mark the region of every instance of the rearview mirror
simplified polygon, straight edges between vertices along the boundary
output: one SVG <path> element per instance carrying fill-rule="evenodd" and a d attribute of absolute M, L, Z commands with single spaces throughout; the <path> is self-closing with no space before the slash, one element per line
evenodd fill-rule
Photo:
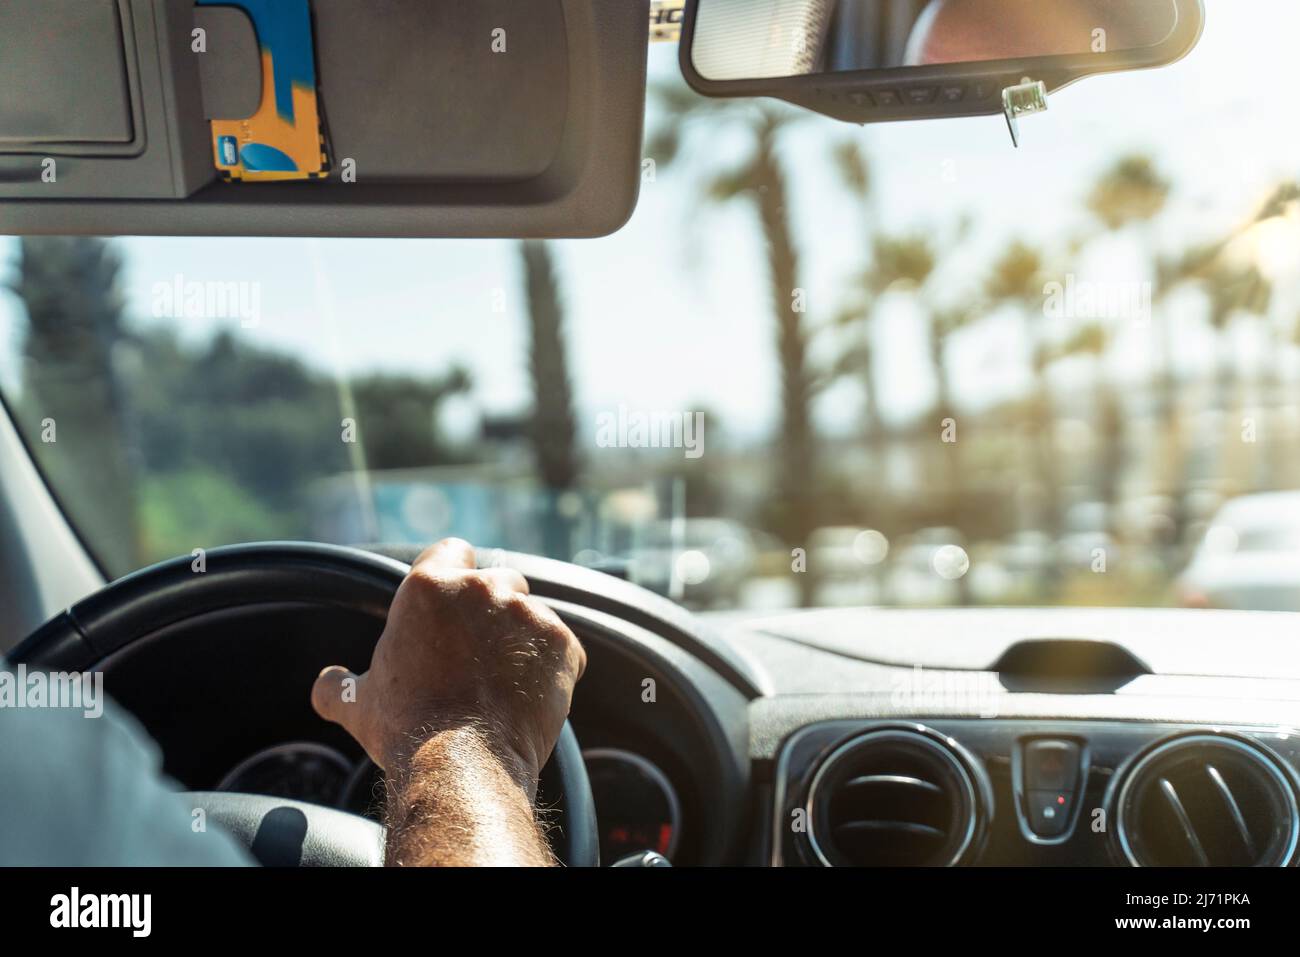
<path fill-rule="evenodd" d="M 861 123 L 936 117 L 991 114 L 1004 111 L 1003 91 L 1032 83 L 1047 93 L 1086 75 L 1161 66 L 1183 57 L 1198 41 L 1204 22 L 1203 0 L 688 0 L 680 57 L 687 81 L 706 96 L 773 96 L 840 119 Z"/>

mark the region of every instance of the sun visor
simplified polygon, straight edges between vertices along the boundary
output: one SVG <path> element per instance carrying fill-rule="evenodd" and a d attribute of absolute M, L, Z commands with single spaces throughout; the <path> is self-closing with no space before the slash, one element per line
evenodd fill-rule
<path fill-rule="evenodd" d="M 6 0 L 0 7 L 0 234 L 578 237 L 608 234 L 627 220 L 639 192 L 649 0 L 384 0 Z"/>

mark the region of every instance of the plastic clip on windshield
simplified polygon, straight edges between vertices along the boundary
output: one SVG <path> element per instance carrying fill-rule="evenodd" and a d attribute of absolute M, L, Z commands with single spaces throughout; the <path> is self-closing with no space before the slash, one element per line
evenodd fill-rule
<path fill-rule="evenodd" d="M 1019 118 L 1046 111 L 1048 107 L 1046 84 L 1042 81 L 1033 81 L 1028 78 L 1023 78 L 1021 84 L 1005 88 L 1002 92 L 1002 99 L 1004 110 L 1014 147 L 1018 148 L 1020 143 Z"/>

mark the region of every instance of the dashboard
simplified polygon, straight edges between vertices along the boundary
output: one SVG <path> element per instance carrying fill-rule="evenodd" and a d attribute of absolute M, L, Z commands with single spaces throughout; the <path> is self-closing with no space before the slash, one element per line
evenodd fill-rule
<path fill-rule="evenodd" d="M 321 720 L 310 708 L 310 687 L 323 665 L 337 663 L 359 672 L 365 670 L 382 629 L 385 606 L 351 608 L 314 600 L 258 601 L 233 607 L 205 609 L 141 634 L 100 658 L 95 667 L 105 674 L 105 690 L 137 718 L 162 749 L 164 771 L 187 790 L 236 792 L 294 800 L 341 810 L 381 821 L 385 791 L 382 774 L 343 729 Z M 582 640 L 588 655 L 587 669 L 570 715 L 593 791 L 602 861 L 608 864 L 654 852 L 680 865 L 724 863 L 743 855 L 751 814 L 746 706 L 754 691 L 734 675 L 743 666 L 733 653 L 680 630 L 695 623 L 675 605 L 657 606 L 647 593 L 647 607 L 618 606 L 619 615 L 590 606 L 596 599 L 582 591 L 589 604 L 558 598 L 547 599 Z M 538 807 L 563 827 L 558 776 L 546 768 L 538 787 Z M 210 667 L 215 660 L 238 668 L 240 678 L 232 687 L 227 671 Z M 159 680 L 164 675 L 186 675 L 184 683 Z M 592 572 L 615 590 L 621 584 Z"/>
<path fill-rule="evenodd" d="M 1206 660 L 1205 637 L 1180 624 L 1190 650 L 1181 657 L 1157 636 L 1179 618 L 1206 613 L 966 613 L 965 643 L 935 641 L 956 613 L 812 612 L 765 618 L 718 614 L 705 622 L 745 660 L 761 693 L 748 698 L 691 655 L 639 633 L 635 647 L 622 642 L 636 626 L 589 613 L 581 632 L 591 662 L 572 711 L 595 799 L 604 863 L 653 850 L 679 864 L 734 862 L 774 866 L 1010 865 L 1015 866 L 1287 865 L 1295 863 L 1300 843 L 1300 737 L 1293 728 L 1300 711 L 1300 664 L 1273 654 L 1291 628 L 1286 616 L 1249 619 L 1251 637 L 1235 643 L 1230 662 Z M 243 758 L 221 776 L 217 788 L 312 801 L 380 819 L 382 776 L 367 759 L 314 740 L 273 744 Z M 751 776 L 748 786 L 716 775 L 720 754 L 741 721 Z M 730 847 L 704 840 L 720 820 L 742 823 Z M 1054 639 L 1035 638 L 1018 626 L 1030 621 L 1055 623 Z M 1202 626 L 1242 626 L 1247 620 L 1211 616 Z"/>
<path fill-rule="evenodd" d="M 368 759 L 353 761 L 332 747 L 308 741 L 298 741 L 274 745 L 260 750 L 241 761 L 222 776 L 214 790 L 258 794 L 306 802 L 366 814 L 369 810 L 370 794 L 363 795 Z"/>
<path fill-rule="evenodd" d="M 905 611 L 858 609 L 730 619 L 728 631 L 774 679 L 771 693 L 751 703 L 751 753 L 758 777 L 771 782 L 761 863 L 773 866 L 1294 866 L 1298 858 L 1300 774 L 1300 655 L 1294 641 L 1294 619 L 1286 614 L 1192 610 L 1046 609 Z"/>
<path fill-rule="evenodd" d="M 1300 748 L 1294 734 L 1276 729 L 1084 722 L 940 721 L 925 722 L 824 722 L 802 730 L 783 747 L 778 764 L 771 864 L 776 865 L 875 866 L 1283 866 L 1295 861 L 1300 824 L 1296 801 L 1296 771 Z"/>
<path fill-rule="evenodd" d="M 525 562 L 519 568 L 582 640 L 589 661 L 569 714 L 591 780 L 604 865 L 657 851 L 677 865 L 833 866 L 954 865 L 1084 866 L 1296 864 L 1300 834 L 1300 655 L 1290 614 L 1190 610 L 809 610 L 776 615 L 694 614 L 599 572 L 547 563 L 537 572 Z M 319 668 L 332 663 L 364 671 L 381 630 L 386 603 L 338 607 L 325 586 L 291 601 L 272 598 L 282 588 L 262 574 L 237 581 L 241 604 L 188 602 L 185 617 L 161 616 L 110 648 L 90 609 L 77 608 L 77 629 L 57 621 L 53 654 L 98 653 L 106 690 L 140 721 L 162 748 L 165 771 L 190 791 L 226 790 L 300 800 L 379 819 L 383 778 L 347 734 L 313 714 L 308 693 Z M 544 770 L 538 806 L 557 803 Z M 265 591 L 250 601 L 247 580 Z"/>
<path fill-rule="evenodd" d="M 662 769 L 641 754 L 615 746 L 583 750 L 599 820 L 601 859 L 610 862 L 650 850 L 671 860 L 678 848 L 682 824 L 681 800 L 671 780 Z M 357 814 L 383 823 L 383 773 L 366 757 L 354 760 L 334 748 L 311 741 L 294 741 L 263 748 L 243 760 L 221 777 L 214 790 L 271 796 L 321 805 Z"/>

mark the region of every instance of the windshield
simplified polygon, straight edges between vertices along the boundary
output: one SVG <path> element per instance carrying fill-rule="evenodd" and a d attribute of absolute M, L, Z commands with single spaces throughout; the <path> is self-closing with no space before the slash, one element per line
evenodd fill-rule
<path fill-rule="evenodd" d="M 702 100 L 682 84 L 671 44 L 653 47 L 642 194 L 631 223 L 609 239 L 575 242 L 36 238 L 0 241 L 0 389 L 38 464 L 85 542 L 110 575 L 221 543 L 270 539 L 424 543 L 448 535 L 599 567 L 703 609 L 856 604 L 1169 605 L 1300 608 L 1300 572 L 1240 587 L 1245 570 L 1188 577 L 1208 535 L 1217 564 L 1296 536 L 1253 510 L 1247 528 L 1216 517 L 1240 497 L 1300 488 L 1296 350 L 1300 297 L 1300 127 L 1279 112 L 1271 90 L 1300 88 L 1299 8 L 1210 0 L 1206 38 L 1187 59 L 1167 69 L 1091 79 L 1053 95 L 1049 112 L 1022 122 L 1023 149 L 1013 150 L 1000 118 L 851 127 L 771 102 Z"/>

